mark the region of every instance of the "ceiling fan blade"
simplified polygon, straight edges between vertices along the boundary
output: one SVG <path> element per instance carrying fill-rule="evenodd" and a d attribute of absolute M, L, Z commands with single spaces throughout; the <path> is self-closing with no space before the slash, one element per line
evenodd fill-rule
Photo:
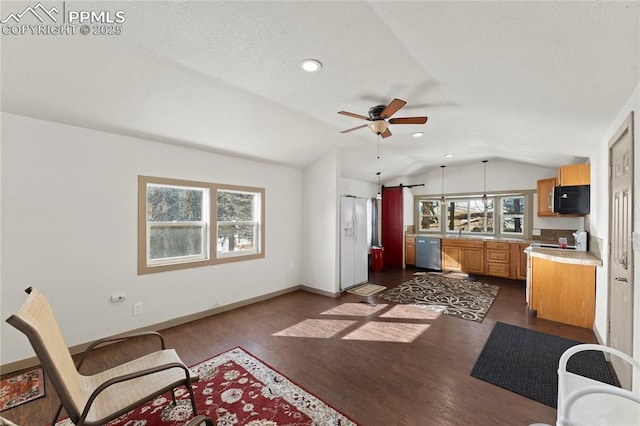
<path fill-rule="evenodd" d="M 386 138 L 392 135 L 392 134 L 388 128 L 381 134 L 382 139 L 383 138 Z"/>
<path fill-rule="evenodd" d="M 347 133 L 356 130 L 366 127 L 367 127 L 367 124 L 365 124 L 356 127 L 341 131 L 340 133 Z"/>
<path fill-rule="evenodd" d="M 388 120 L 390 124 L 424 124 L 428 121 L 428 117 L 404 117 L 402 118 L 392 118 Z"/>
<path fill-rule="evenodd" d="M 392 100 L 380 115 L 383 119 L 389 118 L 391 116 L 406 104 L 406 101 L 401 100 L 396 98 L 396 99 Z"/>
<path fill-rule="evenodd" d="M 356 118 L 366 120 L 370 120 L 369 118 L 362 115 L 357 114 L 345 111 L 339 111 L 338 114 L 340 114 Z"/>

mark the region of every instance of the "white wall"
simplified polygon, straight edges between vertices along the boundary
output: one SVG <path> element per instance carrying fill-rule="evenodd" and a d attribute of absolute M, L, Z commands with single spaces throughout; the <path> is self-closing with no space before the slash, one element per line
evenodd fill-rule
<path fill-rule="evenodd" d="M 2 113 L 2 127 L 1 288 L 1 315 L 3 320 L 20 307 L 26 298 L 23 288 L 33 286 L 45 294 L 53 306 L 66 339 L 70 346 L 285 289 L 302 283 L 302 171 L 144 140 Z M 262 259 L 137 276 L 137 175 L 146 175 L 264 187 L 266 191 L 266 256 Z M 24 336 L 2 321 L 1 330 L 1 359 L 3 364 L 34 356 Z M 127 301 L 120 303 L 109 303 L 110 296 L 117 292 L 127 293 Z M 132 302 L 144 302 L 144 314 L 132 317 Z"/>
<path fill-rule="evenodd" d="M 303 262 L 303 281 L 306 286 L 334 294 L 339 292 L 339 205 L 338 180 L 340 167 L 339 162 L 339 151 L 333 150 L 304 170 L 303 175 L 303 195 L 304 237 L 302 242 Z"/>
<path fill-rule="evenodd" d="M 371 198 L 375 198 L 378 191 L 377 184 L 373 183 L 340 177 L 338 183 L 339 181 L 339 186 L 338 191 L 339 195 L 352 195 L 356 197 L 369 199 Z"/>
<path fill-rule="evenodd" d="M 640 83 L 639 83 L 606 132 L 599 147 L 591 156 L 592 172 L 592 208 L 590 220 L 590 232 L 603 240 L 603 247 L 608 247 L 608 232 L 609 222 L 608 199 L 608 145 L 610 140 L 617 131 L 630 112 L 634 111 L 634 217 L 633 232 L 640 232 Z M 608 260 L 605 256 L 602 268 L 597 268 L 596 283 L 596 316 L 594 330 L 607 344 L 608 292 L 607 282 L 608 278 Z M 634 288 L 633 295 L 634 313 L 633 324 L 634 336 L 633 357 L 640 361 L 640 252 L 634 251 L 633 255 L 634 269 Z M 633 378 L 633 387 L 635 392 L 640 394 L 640 374 L 635 374 Z"/>

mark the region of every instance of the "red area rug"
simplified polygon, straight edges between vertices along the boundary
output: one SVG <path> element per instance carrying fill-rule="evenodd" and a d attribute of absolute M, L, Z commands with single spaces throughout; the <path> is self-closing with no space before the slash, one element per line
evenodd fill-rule
<path fill-rule="evenodd" d="M 191 367 L 192 372 L 199 375 L 200 380 L 193 385 L 199 413 L 209 416 L 214 419 L 217 425 L 278 426 L 329 425 L 349 426 L 357 424 L 296 384 L 255 357 L 238 347 Z M 180 387 L 178 405 L 174 407 L 170 405 L 171 397 L 169 393 L 157 398 L 109 423 L 108 426 L 140 425 L 151 426 L 180 426 L 193 417 L 188 391 Z M 56 426 L 73 426 L 69 419 L 56 423 Z"/>
<path fill-rule="evenodd" d="M 4 411 L 41 397 L 45 395 L 44 377 L 42 369 L 38 368 L 37 369 L 0 381 L 0 411 Z"/>

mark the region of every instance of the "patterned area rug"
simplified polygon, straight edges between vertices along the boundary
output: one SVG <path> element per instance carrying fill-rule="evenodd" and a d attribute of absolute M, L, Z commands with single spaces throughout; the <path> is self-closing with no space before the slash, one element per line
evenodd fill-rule
<path fill-rule="evenodd" d="M 44 376 L 41 367 L 37 369 L 0 381 L 0 411 L 4 411 L 8 409 L 16 407 L 22 404 L 44 396 L 45 392 Z"/>
<path fill-rule="evenodd" d="M 383 292 L 375 297 L 403 304 L 413 304 L 426 307 L 453 316 L 472 321 L 482 322 L 499 291 L 498 286 L 481 283 L 458 278 L 451 278 L 439 273 L 428 273 L 424 275 L 417 276 L 406 282 Z"/>
<path fill-rule="evenodd" d="M 201 379 L 193 385 L 199 414 L 210 416 L 220 426 L 242 425 L 251 426 L 282 426 L 327 425 L 356 426 L 356 423 L 348 418 L 242 349 L 238 347 L 189 368 Z M 183 425 L 193 416 L 188 391 L 181 387 L 178 392 L 179 398 L 177 407 L 170 405 L 172 396 L 168 393 L 110 422 L 108 426 L 142 425 L 173 426 Z M 56 426 L 74 426 L 68 419 L 56 423 Z"/>

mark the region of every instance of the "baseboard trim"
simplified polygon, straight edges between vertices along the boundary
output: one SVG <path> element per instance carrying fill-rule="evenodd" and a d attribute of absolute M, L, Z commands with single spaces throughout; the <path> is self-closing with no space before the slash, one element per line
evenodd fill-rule
<path fill-rule="evenodd" d="M 109 337 L 117 337 L 133 333 L 147 331 L 159 331 L 176 326 L 246 306 L 299 290 L 302 290 L 331 297 L 337 297 L 331 293 L 319 291 L 310 287 L 299 285 L 291 287 L 248 299 L 241 301 L 176 318 L 125 332 Z M 34 367 L 41 364 L 36 356 L 0 365 L 0 374 L 6 374 Z M 93 341 L 72 346 L 69 349 L 72 355 L 80 354 L 86 350 Z"/>
<path fill-rule="evenodd" d="M 340 297 L 341 293 L 342 292 L 334 292 L 334 293 L 323 290 L 322 290 L 315 288 L 306 286 L 302 285 L 304 286 L 300 286 L 302 290 L 307 291 L 307 292 L 321 295 L 329 297 L 336 298 Z"/>

